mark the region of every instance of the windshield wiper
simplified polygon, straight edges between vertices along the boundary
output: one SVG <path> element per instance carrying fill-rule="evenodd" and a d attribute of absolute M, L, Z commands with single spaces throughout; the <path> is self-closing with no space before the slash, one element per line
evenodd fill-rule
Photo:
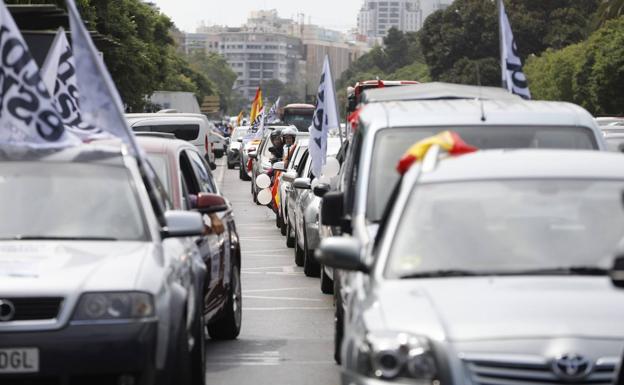
<path fill-rule="evenodd" d="M 607 275 L 609 271 L 606 269 L 595 266 L 582 266 L 570 266 L 549 268 L 528 270 L 520 271 L 510 271 L 504 275 L 578 275 L 601 276 Z"/>
<path fill-rule="evenodd" d="M 425 278 L 433 278 L 456 277 L 465 277 L 474 276 L 487 275 L 487 273 L 481 273 L 476 271 L 455 269 L 449 269 L 445 270 L 437 270 L 417 272 L 412 273 L 400 276 L 400 279 Z"/>
<path fill-rule="evenodd" d="M 83 237 L 61 236 L 56 236 L 34 235 L 18 235 L 12 238 L 3 238 L 3 240 L 62 240 L 83 241 L 81 240 L 90 241 L 116 241 L 119 239 L 112 237 L 103 237 L 87 236 Z"/>

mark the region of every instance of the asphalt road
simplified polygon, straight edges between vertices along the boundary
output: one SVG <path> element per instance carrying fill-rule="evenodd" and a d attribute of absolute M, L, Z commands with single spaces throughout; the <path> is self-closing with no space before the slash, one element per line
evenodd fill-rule
<path fill-rule="evenodd" d="M 223 166 L 224 158 L 218 160 L 219 167 L 213 171 L 221 190 L 231 201 L 234 207 L 238 231 L 242 246 L 243 321 L 241 334 L 238 340 L 222 342 L 209 340 L 207 344 L 207 383 L 213 385 L 246 385 L 300 385 L 339 385 L 339 367 L 333 363 L 333 297 L 321 294 L 319 280 L 305 277 L 301 268 L 295 267 L 293 249 L 285 247 L 285 240 L 275 225 L 275 217 L 268 208 L 254 204 L 250 194 L 250 182 L 243 182 L 238 177 L 238 170 L 228 170 Z"/>

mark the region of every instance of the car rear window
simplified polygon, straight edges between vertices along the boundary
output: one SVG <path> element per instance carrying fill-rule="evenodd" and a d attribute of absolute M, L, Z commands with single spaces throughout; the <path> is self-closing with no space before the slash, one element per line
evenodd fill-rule
<path fill-rule="evenodd" d="M 197 139 L 199 135 L 200 128 L 200 124 L 169 124 L 165 125 L 144 125 L 132 127 L 134 131 L 143 132 L 154 132 L 171 133 L 178 139 L 188 141 L 192 141 Z"/>
<path fill-rule="evenodd" d="M 367 203 L 366 217 L 372 221 L 380 220 L 394 185 L 398 181 L 399 176 L 395 169 L 397 163 L 407 149 L 416 142 L 445 130 L 451 130 L 458 133 L 466 142 L 480 149 L 540 148 L 549 149 L 569 149 L 586 150 L 599 149 L 592 130 L 584 127 L 546 126 L 467 126 L 463 127 L 437 127 L 397 128 L 383 129 L 376 134 L 372 157 Z"/>

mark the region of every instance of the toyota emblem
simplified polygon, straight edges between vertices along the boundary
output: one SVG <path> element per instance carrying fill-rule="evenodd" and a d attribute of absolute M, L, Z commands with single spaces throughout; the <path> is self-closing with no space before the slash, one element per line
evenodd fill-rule
<path fill-rule="evenodd" d="M 564 354 L 553 361 L 553 370 L 559 377 L 565 380 L 579 380 L 584 378 L 591 372 L 592 366 L 591 361 L 582 356 L 577 354 Z"/>
<path fill-rule="evenodd" d="M 15 308 L 14 304 L 10 301 L 6 299 L 0 299 L 0 322 L 5 322 L 10 321 L 14 318 L 15 314 Z"/>

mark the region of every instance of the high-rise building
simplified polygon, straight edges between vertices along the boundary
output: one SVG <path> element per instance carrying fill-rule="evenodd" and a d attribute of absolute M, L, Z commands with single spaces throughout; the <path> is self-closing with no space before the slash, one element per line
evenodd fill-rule
<path fill-rule="evenodd" d="M 386 36 L 388 30 L 393 27 L 405 32 L 410 32 L 417 31 L 422 28 L 424 21 L 430 14 L 451 4 L 453 0 L 395 0 L 391 1 L 385 0 L 365 0 L 363 5 L 358 15 L 358 32 L 362 35 L 366 36 L 371 39 L 381 38 Z"/>

